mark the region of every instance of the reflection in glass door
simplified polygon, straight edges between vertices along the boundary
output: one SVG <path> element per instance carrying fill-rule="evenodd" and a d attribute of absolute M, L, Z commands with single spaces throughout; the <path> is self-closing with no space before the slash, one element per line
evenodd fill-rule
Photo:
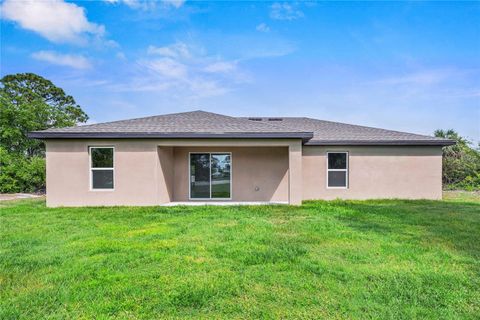
<path fill-rule="evenodd" d="M 190 199 L 231 199 L 231 153 L 190 153 Z"/>
<path fill-rule="evenodd" d="M 231 178 L 230 172 L 231 154 L 211 154 L 211 198 L 231 198 L 230 194 Z"/>
<path fill-rule="evenodd" d="M 190 198 L 210 198 L 210 154 L 190 154 Z"/>

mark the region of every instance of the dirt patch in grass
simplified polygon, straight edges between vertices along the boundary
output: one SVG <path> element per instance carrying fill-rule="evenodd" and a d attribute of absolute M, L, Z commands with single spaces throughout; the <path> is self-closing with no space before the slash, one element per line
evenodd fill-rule
<path fill-rule="evenodd" d="M 480 202 L 480 191 L 471 191 L 457 190 L 454 190 L 450 191 L 444 191 L 443 194 L 443 200 L 467 201 Z"/>
<path fill-rule="evenodd" d="M 33 198 L 37 198 L 45 196 L 42 194 L 32 194 L 24 193 L 6 194 L 1 194 L 0 192 L 0 201 L 17 200 Z"/>

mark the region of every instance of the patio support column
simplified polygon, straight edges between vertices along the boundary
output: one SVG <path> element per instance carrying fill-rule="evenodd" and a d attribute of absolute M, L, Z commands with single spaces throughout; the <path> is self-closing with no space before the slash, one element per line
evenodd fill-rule
<path fill-rule="evenodd" d="M 173 168 L 174 158 L 173 147 L 163 146 L 159 146 L 157 151 L 158 153 L 158 163 L 157 161 L 159 167 L 156 174 L 157 184 L 157 192 L 159 199 L 159 204 L 168 203 L 173 201 Z"/>
<path fill-rule="evenodd" d="M 302 191 L 302 153 L 302 141 L 296 141 L 289 144 L 289 204 L 294 205 L 301 205 L 303 196 Z"/>

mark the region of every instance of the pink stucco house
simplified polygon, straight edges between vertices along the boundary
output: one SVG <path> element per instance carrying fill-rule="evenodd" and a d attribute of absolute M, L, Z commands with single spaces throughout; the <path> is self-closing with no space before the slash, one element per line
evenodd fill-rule
<path fill-rule="evenodd" d="M 189 202 L 257 202 L 301 204 L 302 200 L 315 199 L 360 199 L 383 198 L 438 199 L 442 198 L 442 146 L 451 145 L 453 141 L 420 135 L 300 117 L 264 118 L 240 118 L 200 111 L 195 111 L 82 126 L 31 132 L 30 137 L 44 140 L 46 145 L 47 173 L 47 206 L 71 206 L 154 205 Z"/>

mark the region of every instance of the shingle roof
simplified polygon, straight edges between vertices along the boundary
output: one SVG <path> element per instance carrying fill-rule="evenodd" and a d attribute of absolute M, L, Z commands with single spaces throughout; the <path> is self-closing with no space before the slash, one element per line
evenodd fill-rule
<path fill-rule="evenodd" d="M 313 138 L 308 141 L 306 145 L 407 145 L 447 145 L 455 143 L 451 140 L 438 138 L 430 136 L 416 134 L 376 128 L 335 122 L 302 117 L 263 118 L 249 118 L 259 123 L 274 123 L 277 127 L 294 128 L 300 128 L 303 130 L 313 132 Z"/>
<path fill-rule="evenodd" d="M 41 131 L 31 132 L 29 136 L 33 138 L 87 138 L 91 137 L 98 138 L 299 138 L 307 140 L 313 136 L 313 132 L 305 132 L 301 130 L 275 126 L 267 123 L 257 123 L 246 119 L 233 117 L 202 111 L 187 112 L 162 115 L 126 120 L 87 125 L 62 128 L 53 128 Z"/>
<path fill-rule="evenodd" d="M 451 140 L 435 138 L 435 137 L 362 126 L 341 123 L 307 118 L 285 117 L 265 118 L 258 117 L 248 118 L 238 118 L 202 111 L 193 111 L 111 122 L 31 132 L 29 136 L 33 138 L 45 139 L 58 138 L 296 138 L 303 139 L 306 145 L 449 145 L 455 143 Z"/>

